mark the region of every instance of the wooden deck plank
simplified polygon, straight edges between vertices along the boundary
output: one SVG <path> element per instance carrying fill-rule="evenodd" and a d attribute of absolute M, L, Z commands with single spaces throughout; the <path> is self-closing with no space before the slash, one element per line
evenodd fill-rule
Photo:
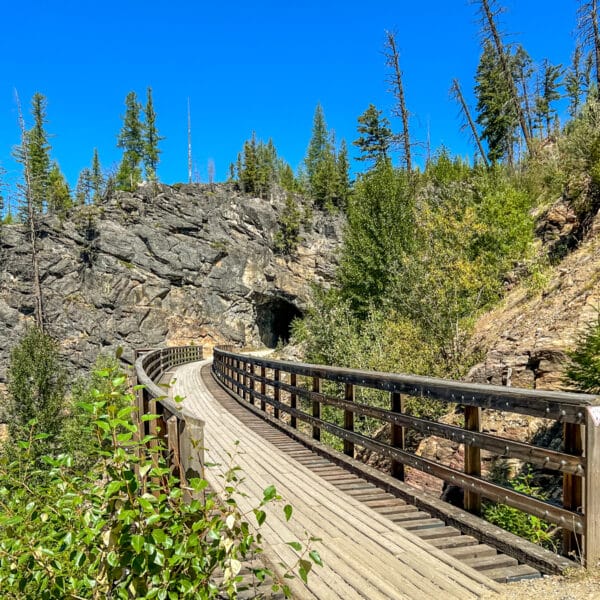
<path fill-rule="evenodd" d="M 276 562 L 283 557 L 290 557 L 295 553 L 284 543 L 300 536 L 305 530 L 324 539 L 318 546 L 326 565 L 325 569 L 315 568 L 309 577 L 309 585 L 297 597 L 340 598 L 365 597 L 372 598 L 422 598 L 436 591 L 446 598 L 476 598 L 498 588 L 496 584 L 471 569 L 460 564 L 416 536 L 402 529 L 312 472 L 309 467 L 291 459 L 273 444 L 245 425 L 210 396 L 199 374 L 197 363 L 177 369 L 177 380 L 171 393 L 185 396 L 184 408 L 206 420 L 205 443 L 208 459 L 213 455 L 223 464 L 215 471 L 207 469 L 207 479 L 219 486 L 218 469 L 223 470 L 236 440 L 241 440 L 234 460 L 242 468 L 245 479 L 241 485 L 261 498 L 263 488 L 274 482 L 280 494 L 294 506 L 294 518 L 288 523 L 284 522 L 281 507 L 267 507 L 268 518 L 263 533 L 267 552 Z M 276 436 L 268 436 L 273 440 L 280 439 Z M 378 560 L 368 560 L 375 555 Z"/>

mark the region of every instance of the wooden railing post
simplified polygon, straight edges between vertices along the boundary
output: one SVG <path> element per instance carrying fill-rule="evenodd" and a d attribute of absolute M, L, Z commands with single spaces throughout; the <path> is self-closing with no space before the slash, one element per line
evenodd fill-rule
<path fill-rule="evenodd" d="M 243 382 L 244 390 L 243 388 L 242 396 L 244 400 L 249 400 L 249 396 L 250 396 L 249 392 L 247 388 L 249 387 L 249 374 L 248 376 L 249 363 L 248 363 L 244 361 L 243 364 L 244 375 L 243 376 Z"/>
<path fill-rule="evenodd" d="M 183 481 L 181 470 L 179 425 L 179 421 L 176 415 L 172 415 L 166 422 L 167 428 L 167 445 L 170 456 L 168 462 L 170 468 L 173 475 Z"/>
<path fill-rule="evenodd" d="M 261 395 L 262 395 L 260 407 L 262 411 L 266 411 L 266 403 L 264 399 L 264 397 L 266 394 L 266 369 L 262 364 L 261 366 L 261 387 L 260 385 Z"/>
<path fill-rule="evenodd" d="M 392 422 L 391 427 L 391 446 L 405 450 L 405 428 Z M 392 412 L 401 413 L 405 412 L 405 400 L 403 395 L 398 392 L 391 392 L 390 396 Z M 403 481 L 405 477 L 405 471 L 404 464 L 400 461 L 392 459 L 391 464 L 391 475 L 396 478 Z"/>
<path fill-rule="evenodd" d="M 480 448 L 472 444 L 467 432 L 464 447 L 464 470 L 466 474 L 477 476 L 481 476 L 481 457 Z M 481 408 L 464 405 L 465 421 L 465 430 L 469 431 L 481 432 Z M 481 494 L 464 489 L 464 508 L 470 512 L 478 515 L 481 511 Z"/>
<path fill-rule="evenodd" d="M 585 444 L 586 470 L 584 500 L 585 527 L 584 536 L 584 552 L 583 563 L 588 568 L 596 568 L 600 561 L 600 406 L 589 406 L 586 411 Z"/>
<path fill-rule="evenodd" d="M 182 474 L 187 482 L 194 478 L 204 478 L 204 422 L 200 419 L 186 414 L 182 431 L 180 433 L 180 457 Z M 192 494 L 187 487 L 184 490 L 184 498 L 188 501 L 195 498 L 202 497 L 202 494 Z"/>
<path fill-rule="evenodd" d="M 291 408 L 296 409 L 297 407 L 297 394 L 291 391 L 290 396 L 290 404 Z M 297 375 L 294 373 L 290 373 L 290 386 L 296 387 L 297 383 Z M 290 417 L 290 424 L 292 428 L 297 428 L 297 417 L 293 413 Z"/>
<path fill-rule="evenodd" d="M 278 402 L 280 399 L 280 389 L 277 384 L 280 382 L 280 369 L 274 369 L 274 374 L 273 381 L 274 379 L 273 394 L 274 402 Z M 279 417 L 280 411 L 278 407 L 274 405 L 274 418 L 278 419 Z"/>
<path fill-rule="evenodd" d="M 250 381 L 249 401 L 253 406 L 255 403 L 255 399 L 254 395 L 255 391 L 255 363 L 249 363 Z"/>
<path fill-rule="evenodd" d="M 583 478 L 574 474 L 565 472 L 563 475 L 563 507 L 574 512 L 580 512 L 583 505 Z M 564 452 L 575 455 L 581 456 L 583 452 L 583 426 L 579 424 L 565 423 L 563 428 L 564 434 Z M 565 555 L 581 553 L 582 543 L 581 536 L 563 527 L 563 552 Z"/>
<path fill-rule="evenodd" d="M 352 432 L 354 431 L 354 412 L 345 408 L 344 413 L 344 430 Z M 354 458 L 354 442 L 348 440 L 344 440 L 343 443 L 344 454 Z M 351 384 L 345 384 L 345 400 L 348 402 L 354 402 L 354 386 Z"/>
<path fill-rule="evenodd" d="M 312 404 L 312 416 L 320 419 L 321 414 L 320 407 L 320 401 L 313 399 Z M 321 386 L 319 376 L 312 377 L 312 391 L 316 393 L 320 393 Z M 321 437 L 321 431 L 319 427 L 313 424 L 312 431 L 312 436 L 314 440 L 320 441 Z"/>

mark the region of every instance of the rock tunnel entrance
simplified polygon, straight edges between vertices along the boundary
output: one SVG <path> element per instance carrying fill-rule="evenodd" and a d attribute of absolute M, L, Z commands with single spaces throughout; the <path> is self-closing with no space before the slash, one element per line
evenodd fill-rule
<path fill-rule="evenodd" d="M 256 305 L 256 322 L 258 329 L 260 338 L 264 345 L 270 348 L 275 348 L 279 341 L 285 343 L 289 341 L 291 324 L 294 319 L 302 317 L 301 311 L 294 305 L 290 302 L 282 298 L 276 297 L 262 299 L 264 300 Z"/>

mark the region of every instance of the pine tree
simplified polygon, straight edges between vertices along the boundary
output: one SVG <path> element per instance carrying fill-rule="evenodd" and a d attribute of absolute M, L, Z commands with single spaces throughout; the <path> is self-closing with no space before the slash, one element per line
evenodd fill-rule
<path fill-rule="evenodd" d="M 336 195 L 336 206 L 342 210 L 346 210 L 350 193 L 350 168 L 347 147 L 345 140 L 341 140 L 340 147 L 337 156 L 336 164 L 338 189 Z"/>
<path fill-rule="evenodd" d="M 323 110 L 320 104 L 317 104 L 313 118 L 312 133 L 304 162 L 308 179 L 309 185 L 312 189 L 314 180 L 321 165 L 326 159 L 327 155 L 331 154 L 331 147 Z"/>
<path fill-rule="evenodd" d="M 516 140 L 516 131 L 519 121 L 514 109 L 514 105 L 511 101 L 511 91 L 505 77 L 496 52 L 490 41 L 485 43 L 477 70 L 475 92 L 477 99 L 477 110 L 478 114 L 476 121 L 482 128 L 481 138 L 488 144 L 488 159 L 493 163 L 506 158 L 512 164 L 513 154 L 513 147 Z"/>
<path fill-rule="evenodd" d="M 132 191 L 141 181 L 141 170 L 140 165 L 145 155 L 144 148 L 144 127 L 140 119 L 141 107 L 137 100 L 136 94 L 133 91 L 128 93 L 125 101 L 126 111 L 123 120 L 123 125 L 118 137 L 117 146 L 124 150 L 123 158 L 116 177 L 118 188 L 123 190 Z"/>
<path fill-rule="evenodd" d="M 90 178 L 92 194 L 92 200 L 94 204 L 98 204 L 102 198 L 105 186 L 105 178 L 102 172 L 97 148 L 94 148 Z"/>
<path fill-rule="evenodd" d="M 49 181 L 50 165 L 50 146 L 45 126 L 47 122 L 46 115 L 47 99 L 40 93 L 36 92 L 32 99 L 32 114 L 34 121 L 32 129 L 27 132 L 27 145 L 31 188 L 30 192 L 32 201 L 37 211 L 42 212 L 46 206 Z"/>
<path fill-rule="evenodd" d="M 75 193 L 75 200 L 78 205 L 83 205 L 90 204 L 92 200 L 93 186 L 93 178 L 92 171 L 87 167 L 81 170 L 76 186 Z"/>
<path fill-rule="evenodd" d="M 382 117 L 382 111 L 378 110 L 373 104 L 370 104 L 363 114 L 358 117 L 358 125 L 357 129 L 360 137 L 352 143 L 360 149 L 361 154 L 357 159 L 361 161 L 371 161 L 376 162 L 380 160 L 387 160 L 389 150 L 393 140 L 393 136 L 389 121 L 386 117 Z"/>
<path fill-rule="evenodd" d="M 47 202 L 49 211 L 62 215 L 72 206 L 72 202 L 70 190 L 67 182 L 56 161 L 54 161 L 50 169 L 48 180 L 48 191 Z"/>
<path fill-rule="evenodd" d="M 597 0 L 580 0 L 580 5 L 578 11 L 578 31 L 580 40 L 584 47 L 590 51 L 591 62 L 594 68 L 596 88 L 600 90 L 600 29 Z"/>
<path fill-rule="evenodd" d="M 589 324 L 585 331 L 579 337 L 576 349 L 569 354 L 570 362 L 565 374 L 567 383 L 579 390 L 593 394 L 600 394 L 600 313 L 595 322 Z"/>
<path fill-rule="evenodd" d="M 144 109 L 145 121 L 143 128 L 143 159 L 146 176 L 149 181 L 156 181 L 156 173 L 159 161 L 159 156 L 161 152 L 158 147 L 159 142 L 165 138 L 159 136 L 156 126 L 156 114 L 153 107 L 152 90 L 149 86 L 147 89 L 147 101 Z"/>
<path fill-rule="evenodd" d="M 551 135 L 552 124 L 558 113 L 552 104 L 562 97 L 559 90 L 559 79 L 562 73 L 562 65 L 551 65 L 548 60 L 544 60 L 543 68 L 541 92 L 536 101 L 536 120 L 541 133 L 543 134 L 545 126 L 545 133 L 548 139 Z"/>

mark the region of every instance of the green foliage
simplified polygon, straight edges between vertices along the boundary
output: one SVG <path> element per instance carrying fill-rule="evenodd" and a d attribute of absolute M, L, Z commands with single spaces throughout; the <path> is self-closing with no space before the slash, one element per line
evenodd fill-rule
<path fill-rule="evenodd" d="M 488 40 L 484 44 L 476 75 L 475 93 L 477 98 L 477 122 L 482 128 L 481 138 L 487 143 L 489 161 L 495 163 L 506 157 L 509 163 L 513 163 L 513 146 L 516 140 L 516 131 L 519 124 L 518 116 L 513 99 L 511 86 L 501 65 L 500 59 L 492 43 Z M 508 55 L 508 59 L 514 72 L 518 67 L 516 55 Z"/>
<path fill-rule="evenodd" d="M 276 252 L 287 255 L 292 254 L 295 250 L 300 240 L 300 229 L 302 221 L 302 212 L 299 207 L 299 199 L 289 192 L 286 195 L 286 199 L 284 207 L 278 220 L 279 226 L 274 238 L 274 248 Z"/>
<path fill-rule="evenodd" d="M 57 447 L 64 418 L 64 402 L 66 387 L 66 374 L 59 355 L 57 343 L 37 328 L 32 326 L 11 352 L 8 374 L 8 402 L 6 415 L 10 436 L 13 441 L 22 440 L 29 427 L 29 423 L 34 419 L 46 437 L 35 447 L 41 451 Z"/>
<path fill-rule="evenodd" d="M 387 160 L 389 151 L 393 140 L 393 135 L 389 121 L 386 117 L 382 117 L 382 111 L 378 110 L 373 104 L 370 104 L 363 114 L 358 117 L 358 125 L 357 129 L 360 136 L 352 143 L 360 149 L 361 154 L 357 159 L 361 161 L 371 161 L 375 162 Z"/>
<path fill-rule="evenodd" d="M 128 93 L 125 101 L 126 111 L 123 120 L 123 125 L 118 137 L 117 146 L 124 150 L 123 158 L 116 177 L 118 188 L 123 190 L 132 191 L 141 181 L 141 170 L 140 165 L 144 155 L 143 125 L 140 119 L 141 106 L 137 100 L 136 94 L 133 91 Z"/>
<path fill-rule="evenodd" d="M 155 181 L 160 152 L 157 144 L 165 138 L 159 136 L 156 124 L 156 114 L 154 108 L 152 96 L 152 90 L 149 86 L 147 89 L 147 101 L 144 110 L 145 118 L 145 122 L 143 126 L 143 160 L 146 176 L 149 181 Z"/>
<path fill-rule="evenodd" d="M 104 193 L 106 184 L 105 178 L 102 172 L 98 152 L 98 151 L 95 147 L 93 155 L 90 177 L 90 184 L 92 192 L 92 200 L 94 204 L 98 204 L 100 201 Z"/>
<path fill-rule="evenodd" d="M 354 311 L 365 315 L 369 306 L 382 300 L 406 256 L 413 250 L 415 221 L 413 188 L 406 172 L 393 169 L 389 161 L 379 163 L 358 181 L 349 202 L 347 227 L 345 231 L 338 277 L 343 297 L 349 299 Z"/>
<path fill-rule="evenodd" d="M 600 394 L 600 312 L 594 323 L 589 324 L 585 330 L 580 336 L 577 342 L 576 347 L 569 355 L 570 361 L 565 372 L 565 379 L 569 386 L 576 389 L 593 394 Z"/>
<path fill-rule="evenodd" d="M 49 211 L 62 215 L 72 206 L 72 202 L 70 190 L 68 184 L 57 163 L 53 161 L 48 177 L 48 189 L 47 202 Z"/>
<path fill-rule="evenodd" d="M 551 133 L 552 123 L 557 116 L 557 112 L 553 105 L 557 101 L 561 98 L 561 94 L 559 90 L 559 79 L 562 74 L 562 65 L 551 65 L 546 59 L 543 66 L 542 85 L 541 93 L 536 100 L 536 113 L 537 125 L 542 135 L 545 127 L 545 136 L 550 137 Z"/>
<path fill-rule="evenodd" d="M 539 518 L 507 505 L 496 503 L 486 503 L 483 508 L 483 517 L 489 522 L 532 542 L 556 552 L 557 548 L 554 536 L 557 530 L 549 523 Z M 543 500 L 547 499 L 547 494 L 533 484 L 533 475 L 528 472 L 520 475 L 508 482 L 515 491 Z"/>
<path fill-rule="evenodd" d="M 291 192 L 299 192 L 301 188 L 293 173 L 291 167 L 282 159 L 278 157 L 274 143 L 270 139 L 266 144 L 257 138 L 253 132 L 251 139 L 244 143 L 243 152 L 238 155 L 236 165 L 231 165 L 231 179 L 239 181 L 242 191 L 249 194 L 254 194 L 266 200 L 272 192 L 276 184 Z"/>
<path fill-rule="evenodd" d="M 322 107 L 317 105 L 313 120 L 312 134 L 304 161 L 306 187 L 316 206 L 331 211 L 344 207 L 348 199 L 350 186 L 349 181 L 349 168 L 345 143 L 341 144 L 338 153 L 336 149 L 335 139 L 333 133 L 328 131 Z"/>
<path fill-rule="evenodd" d="M 45 126 L 47 122 L 46 115 L 47 99 L 37 91 L 32 98 L 32 114 L 34 121 L 34 126 L 27 133 L 27 149 L 30 186 L 29 192 L 37 212 L 41 212 L 46 200 L 49 182 L 50 164 L 50 146 Z"/>
<path fill-rule="evenodd" d="M 124 375 L 105 370 L 96 374 L 105 381 L 92 393 L 93 401 L 82 403 L 80 408 L 88 415 L 87 426 L 80 432 L 98 440 L 89 469 L 74 472 L 72 456 L 64 455 L 44 455 L 45 468 L 41 470 L 31 458 L 42 435 L 33 421 L 28 437 L 21 442 L 22 453 L 13 461 L 3 456 L 0 464 L 0 587 L 5 597 L 20 599 L 88 598 L 94 600 L 109 598 L 235 598 L 248 584 L 259 587 L 272 572 L 262 566 L 252 567 L 249 580 L 240 574 L 244 562 L 261 551 L 261 536 L 253 522 L 263 525 L 266 517 L 265 506 L 281 500 L 273 486 L 265 488 L 262 499 L 249 512 L 242 512 L 237 502 L 240 475 L 232 457 L 225 476 L 225 496 L 222 500 L 207 490 L 208 482 L 200 477 L 189 479 L 185 484 L 193 499 L 185 500 L 181 482 L 173 476 L 164 459 L 166 452 L 161 441 L 150 436 L 140 442 L 136 441 L 137 428 L 132 420 L 132 396 L 123 395 Z M 282 580 L 275 579 L 271 589 L 288 597 L 291 593 L 286 579 L 295 569 L 304 581 L 313 566 L 323 564 L 310 539 L 305 546 L 294 540 L 288 543 L 299 554 L 297 564 L 288 568 Z M 283 509 L 286 520 L 292 517 L 292 507 L 287 504 Z"/>

